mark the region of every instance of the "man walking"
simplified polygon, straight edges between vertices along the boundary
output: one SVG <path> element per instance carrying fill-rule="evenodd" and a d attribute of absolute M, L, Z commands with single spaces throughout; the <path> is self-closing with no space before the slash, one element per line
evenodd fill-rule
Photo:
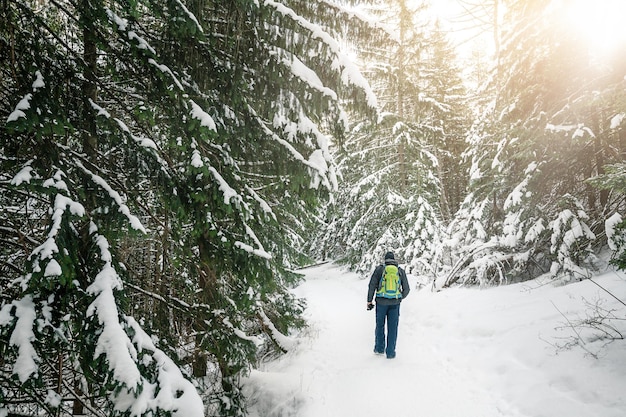
<path fill-rule="evenodd" d="M 405 271 L 398 266 L 398 262 L 395 259 L 393 252 L 386 252 L 384 259 L 384 264 L 377 266 L 372 275 L 369 283 L 367 301 L 367 309 L 370 310 L 374 307 L 372 300 L 376 294 L 376 319 L 375 342 L 374 353 L 381 355 L 385 353 L 388 359 L 393 359 L 396 355 L 396 344 L 401 301 L 408 296 L 410 289 Z M 385 342 L 385 321 L 387 325 L 387 338 Z"/>

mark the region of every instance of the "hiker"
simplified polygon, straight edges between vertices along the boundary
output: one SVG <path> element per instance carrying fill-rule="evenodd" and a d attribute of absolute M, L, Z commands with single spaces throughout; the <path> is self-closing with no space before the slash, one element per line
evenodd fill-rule
<path fill-rule="evenodd" d="M 367 309 L 370 310 L 374 307 L 373 298 L 376 294 L 376 319 L 375 342 L 374 353 L 378 355 L 386 354 L 387 359 L 393 359 L 396 355 L 396 344 L 401 301 L 408 296 L 410 289 L 405 271 L 398 266 L 398 262 L 395 259 L 393 252 L 386 252 L 384 259 L 384 264 L 378 265 L 372 275 L 369 284 L 367 300 Z M 385 321 L 387 324 L 387 339 L 385 345 Z"/>

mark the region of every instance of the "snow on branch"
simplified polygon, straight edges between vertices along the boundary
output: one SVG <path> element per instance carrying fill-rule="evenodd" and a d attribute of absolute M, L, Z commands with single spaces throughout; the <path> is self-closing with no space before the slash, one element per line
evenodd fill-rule
<path fill-rule="evenodd" d="M 315 138 L 318 146 L 324 153 L 325 159 L 331 163 L 331 159 L 329 149 L 330 138 L 319 130 L 318 125 L 305 114 L 301 107 L 299 109 L 297 119 L 294 123 L 285 115 L 292 111 L 281 106 L 279 111 L 275 115 L 273 121 L 273 126 L 277 128 L 282 127 L 284 132 L 288 135 L 288 139 L 293 140 L 298 133 L 303 134 L 312 134 Z M 296 97 L 289 97 L 290 102 L 298 101 Z M 313 145 L 307 140 L 307 144 Z"/>
<path fill-rule="evenodd" d="M 111 117 L 109 112 L 108 111 L 97 104 L 90 98 L 89 97 L 89 102 L 93 109 L 97 111 L 97 115 L 95 116 L 101 116 L 101 115 L 108 119 Z"/>
<path fill-rule="evenodd" d="M 132 228 L 136 230 L 146 233 L 146 230 L 137 217 L 129 212 L 130 210 L 123 200 L 122 196 L 116 191 L 101 177 L 93 173 L 88 169 L 79 161 L 75 159 L 75 164 L 87 174 L 91 177 L 92 181 L 105 190 L 118 206 L 118 210 L 128 219 Z"/>
<path fill-rule="evenodd" d="M 529 183 L 537 170 L 538 164 L 535 162 L 531 162 L 525 171 L 526 176 L 513 190 L 506 198 L 503 207 L 506 213 L 502 226 L 502 236 L 500 236 L 500 241 L 504 246 L 512 248 L 516 247 L 519 242 L 530 243 L 534 242 L 544 229 L 542 219 L 534 219 L 528 218 L 528 213 L 525 213 L 526 209 L 523 202 L 528 200 L 532 196 L 532 192 L 528 190 Z M 524 228 L 529 228 L 525 235 Z"/>
<path fill-rule="evenodd" d="M 337 100 L 337 96 L 336 92 L 329 88 L 324 86 L 317 73 L 307 66 L 294 55 L 292 55 L 291 59 L 283 58 L 283 63 L 290 68 L 292 74 L 307 84 L 312 88 L 318 91 L 334 100 Z"/>
<path fill-rule="evenodd" d="M 148 62 L 148 63 L 154 66 L 164 73 L 170 75 L 170 76 L 178 88 L 182 91 L 184 91 L 184 89 L 181 83 L 171 70 L 170 68 L 163 64 L 161 64 L 157 63 L 154 59 L 150 58 L 149 57 Z"/>
<path fill-rule="evenodd" d="M 226 181 L 214 167 L 207 167 L 219 185 L 218 186 L 224 197 L 224 204 L 230 205 L 233 201 L 238 208 L 243 205 L 244 209 L 248 212 L 249 208 L 244 201 L 240 194 L 229 185 Z M 263 247 L 263 246 L 252 229 L 244 221 L 246 234 L 256 244 L 257 248 L 255 248 L 241 241 L 235 241 L 234 246 L 254 255 L 266 259 L 271 259 L 272 257 Z M 255 192 L 252 196 L 259 201 L 264 211 L 273 214 L 268 204 L 259 198 Z M 249 188 L 248 186 L 248 191 L 253 191 Z"/>
<path fill-rule="evenodd" d="M 124 319 L 134 334 L 132 341 L 140 354 L 145 352 L 146 356 L 145 361 L 156 363 L 157 372 L 158 392 L 152 399 L 145 394 L 154 395 L 156 390 L 147 388 L 137 399 L 133 396 L 128 396 L 127 401 L 135 406 L 143 400 L 146 404 L 140 408 L 151 410 L 160 409 L 172 412 L 172 416 L 187 417 L 200 417 L 204 415 L 204 405 L 193 384 L 185 378 L 176 364 L 161 350 L 156 347 L 149 336 L 141 327 L 134 318 L 125 315 Z"/>
<path fill-rule="evenodd" d="M 556 256 L 557 260 L 553 261 L 550 272 L 554 276 L 561 271 L 572 274 L 578 274 L 585 275 L 586 271 L 578 265 L 584 260 L 589 242 L 595 240 L 596 236 L 586 222 L 589 218 L 578 201 L 574 201 L 575 211 L 566 208 L 559 213 L 556 219 L 550 222 L 549 228 L 552 230 L 550 252 Z"/>
<path fill-rule="evenodd" d="M 122 18 L 108 8 L 106 8 L 106 13 L 108 17 L 111 22 L 117 25 L 118 29 L 119 30 L 124 32 L 126 31 L 128 26 L 128 22 L 127 20 Z"/>
<path fill-rule="evenodd" d="M 252 229 L 245 223 L 246 234 L 254 241 L 258 248 L 256 249 L 251 246 L 240 241 L 235 241 L 235 246 L 247 252 L 262 258 L 267 259 L 272 259 L 272 255 L 266 252 L 261 243 Z"/>
<path fill-rule="evenodd" d="M 122 18 L 110 9 L 106 8 L 106 13 L 109 21 L 117 25 L 119 31 L 125 32 L 127 36 L 130 41 L 136 41 L 137 48 L 149 51 L 151 53 L 156 56 L 156 51 L 145 39 L 140 36 L 133 30 L 128 30 L 128 21 Z"/>
<path fill-rule="evenodd" d="M 532 176 L 538 166 L 536 162 L 531 162 L 525 172 L 526 176 L 514 189 L 506 198 L 504 204 L 503 208 L 508 211 L 514 207 L 519 205 L 522 201 L 524 197 L 530 197 L 531 192 L 527 190 L 529 182 L 532 178 Z"/>
<path fill-rule="evenodd" d="M 141 146 L 147 148 L 151 149 L 158 150 L 156 143 L 150 139 L 146 138 L 140 138 L 133 135 L 127 125 L 121 120 L 117 118 L 113 118 L 123 132 L 128 134 L 133 140 Z M 91 99 L 88 100 L 92 108 L 97 111 L 97 116 L 103 116 L 108 119 L 111 119 L 111 114 L 107 110 L 100 106 Z"/>
<path fill-rule="evenodd" d="M 41 260 L 45 265 L 44 276 L 58 276 L 62 274 L 61 267 L 57 261 L 53 259 L 54 254 L 59 253 L 59 249 L 57 243 L 58 234 L 61 229 L 63 216 L 68 210 L 71 215 L 75 215 L 80 217 L 84 216 L 85 210 L 83 206 L 79 203 L 62 194 L 56 194 L 51 212 L 51 224 L 45 241 L 34 249 L 29 257 L 32 261 L 32 266 L 33 272 L 40 273 L 42 269 Z M 45 181 L 43 185 L 45 188 L 52 186 L 62 191 L 67 191 L 65 183 L 62 179 L 63 175 L 62 171 L 58 171 L 53 178 Z M 24 181 L 30 181 L 31 172 L 25 168 L 30 168 L 29 162 L 12 181 L 17 185 Z M 33 274 L 27 274 L 19 279 L 22 290 L 25 291 Z"/>
<path fill-rule="evenodd" d="M 129 40 L 136 40 L 138 48 L 150 51 L 152 54 L 156 55 L 156 50 L 148 44 L 149 43 L 135 32 L 131 30 L 127 30 L 128 28 L 128 21 L 122 18 L 110 9 L 106 8 L 105 10 L 110 22 L 116 24 L 119 31 L 124 32 L 127 34 Z"/>
<path fill-rule="evenodd" d="M 291 120 L 292 115 L 296 112 L 291 108 L 286 108 L 282 105 L 278 105 L 273 117 L 272 124 L 276 129 L 282 129 L 286 136 L 286 139 L 292 142 L 296 141 L 297 135 L 308 135 L 312 134 L 316 139 L 318 145 L 323 151 L 328 152 L 329 138 L 320 131 L 316 123 L 311 120 L 303 111 L 299 99 L 292 94 L 288 93 L 289 97 L 285 100 L 291 104 L 298 103 L 297 118 L 295 121 Z M 306 145 L 313 147 L 314 145 L 307 136 Z"/>
<path fill-rule="evenodd" d="M 290 18 L 302 27 L 309 31 L 314 38 L 319 39 L 329 47 L 336 57 L 332 64 L 334 69 L 340 72 L 342 81 L 346 85 L 351 84 L 362 89 L 366 94 L 368 106 L 375 109 L 378 105 L 376 96 L 365 77 L 362 75 L 357 66 L 348 55 L 342 52 L 339 42 L 326 32 L 319 26 L 298 15 L 294 10 L 284 5 L 273 0 L 263 0 L 265 5 L 271 7 L 284 16 Z"/>
<path fill-rule="evenodd" d="M 245 225 L 246 233 L 255 243 L 259 248 L 263 249 L 262 245 L 258 238 L 252 229 L 246 224 Z"/>
<path fill-rule="evenodd" d="M 259 306 L 258 311 L 262 321 L 263 325 L 271 332 L 270 336 L 279 346 L 284 352 L 290 351 L 297 344 L 296 340 L 283 334 L 277 329 L 273 323 L 266 314 L 262 307 Z"/>
<path fill-rule="evenodd" d="M 192 100 L 189 101 L 192 107 L 191 116 L 196 119 L 200 121 L 201 126 L 207 127 L 211 130 L 217 132 L 217 128 L 215 123 L 212 117 L 207 113 L 196 103 Z"/>
<path fill-rule="evenodd" d="M 168 164 L 159 154 L 159 149 L 156 143 L 152 139 L 145 137 L 139 137 L 134 135 L 126 124 L 121 120 L 117 118 L 112 118 L 117 124 L 120 129 L 126 134 L 139 146 L 146 149 L 153 151 L 152 156 L 154 156 L 162 168 L 164 172 L 168 172 Z M 103 108 L 94 103 L 93 102 L 92 107 L 98 111 L 98 115 L 102 115 L 106 117 L 109 114 L 106 109 Z"/>
<path fill-rule="evenodd" d="M 232 199 L 238 207 L 242 200 L 242 199 L 238 192 L 234 190 L 214 167 L 208 167 L 209 170 L 213 175 L 215 179 L 219 185 L 219 189 L 222 193 L 224 197 L 224 204 L 230 205 Z"/>
<path fill-rule="evenodd" d="M 117 25 L 119 31 L 126 33 L 127 37 L 131 41 L 136 41 L 136 48 L 149 51 L 154 56 L 158 55 L 156 51 L 147 41 L 132 30 L 128 30 L 129 24 L 127 20 L 122 18 L 110 9 L 106 7 L 106 13 L 110 21 L 116 25 Z M 155 59 L 149 58 L 147 62 L 154 66 L 162 72 L 170 76 L 172 80 L 181 91 L 185 91 L 181 83 L 171 70 L 170 68 L 163 64 L 159 64 Z M 190 15 L 187 9 L 182 5 L 184 10 Z M 197 24 L 197 20 L 194 18 L 195 23 Z"/>
<path fill-rule="evenodd" d="M 32 99 L 32 94 L 28 93 L 19 101 L 14 110 L 8 117 L 6 121 L 7 123 L 11 122 L 16 121 L 20 118 L 26 118 L 26 114 L 23 110 L 28 110 L 30 107 L 30 102 Z"/>
<path fill-rule="evenodd" d="M 129 31 L 127 32 L 129 40 L 136 40 L 137 42 L 137 47 L 140 49 L 144 49 L 149 51 L 153 54 L 156 55 L 156 50 L 152 47 L 149 44 L 146 40 L 133 31 Z"/>
<path fill-rule="evenodd" d="M 618 129 L 621 125 L 622 122 L 626 116 L 626 114 L 624 113 L 619 113 L 611 118 L 610 123 L 610 129 L 613 130 Z"/>
<path fill-rule="evenodd" d="M 47 259 L 52 257 L 54 253 L 58 253 L 58 247 L 56 241 L 57 236 L 61 227 L 62 217 L 66 210 L 69 210 L 71 214 L 81 217 L 84 215 L 85 211 L 84 207 L 80 204 L 61 194 L 57 194 L 55 200 L 51 218 L 52 222 L 46 241 L 41 245 L 34 249 L 31 257 L 36 256 L 43 260 Z"/>
<path fill-rule="evenodd" d="M 357 196 L 360 192 L 361 188 L 370 184 L 379 184 L 383 176 L 392 171 L 397 164 L 398 166 L 398 162 L 394 162 L 385 166 L 381 169 L 368 175 L 355 184 L 350 191 L 350 196 Z M 371 186 L 370 189 L 374 189 Z"/>
<path fill-rule="evenodd" d="M 9 341 L 9 345 L 17 347 L 18 351 L 18 355 L 13 366 L 12 373 L 17 375 L 21 383 L 27 381 L 30 377 L 38 372 L 38 367 L 37 363 L 40 359 L 35 350 L 33 343 L 36 339 L 33 329 L 35 325 L 36 316 L 35 307 L 31 293 L 23 298 L 4 305 L 0 311 L 0 327 L 4 327 L 10 325 L 14 320 L 11 314 L 12 309 L 15 320 L 15 326 L 12 332 Z"/>
<path fill-rule="evenodd" d="M 332 188 L 331 188 L 327 174 L 329 172 L 329 168 L 323 150 L 319 149 L 315 149 L 309 157 L 307 165 L 314 169 L 316 172 L 322 175 L 313 175 L 310 186 L 313 188 L 317 189 L 321 181 L 324 181 L 325 186 L 330 189 L 337 190 L 337 184 L 333 184 Z"/>
<path fill-rule="evenodd" d="M 117 123 L 121 130 L 126 133 L 140 146 L 144 148 L 151 149 L 158 151 L 158 147 L 154 141 L 148 138 L 143 137 L 143 138 L 135 136 L 130 130 L 126 124 L 121 120 L 117 118 L 112 119 Z M 162 166 L 168 166 L 160 156 L 156 156 Z"/>
<path fill-rule="evenodd" d="M 40 71 L 38 69 L 35 73 L 36 78 L 32 85 L 32 88 L 35 93 L 38 89 L 45 87 L 45 83 L 42 75 Z"/>
<path fill-rule="evenodd" d="M 25 182 L 29 183 L 33 176 L 32 173 L 33 168 L 29 165 L 33 162 L 33 160 L 29 160 L 18 173 L 14 176 L 10 182 L 11 185 L 18 186 Z"/>
<path fill-rule="evenodd" d="M 552 133 L 562 133 L 560 132 L 568 133 L 574 131 L 570 139 L 583 138 L 587 134 L 592 138 L 596 137 L 592 130 L 588 127 L 583 124 L 571 125 L 554 125 L 548 123 L 545 129 Z"/>
<path fill-rule="evenodd" d="M 380 20 L 367 13 L 364 13 L 359 9 L 346 5 L 339 4 L 335 1 L 325 0 L 317 0 L 326 7 L 333 8 L 339 12 L 343 13 L 350 18 L 356 19 L 373 29 L 381 29 L 396 41 L 399 41 L 398 36 L 393 32 L 398 32 L 388 26 L 381 24 Z"/>
<path fill-rule="evenodd" d="M 244 251 L 264 259 L 271 259 L 272 257 L 271 255 L 262 249 L 256 249 L 251 246 L 240 241 L 235 241 L 234 246 Z"/>
<path fill-rule="evenodd" d="M 614 251 L 618 250 L 619 246 L 619 241 L 616 237 L 616 229 L 619 224 L 623 222 L 622 216 L 618 213 L 614 213 L 611 217 L 605 220 L 605 228 L 607 240 L 608 245 L 610 249 Z"/>
<path fill-rule="evenodd" d="M 173 412 L 173 416 L 202 416 L 204 407 L 201 400 L 192 384 L 184 379 L 178 367 L 160 350 L 155 347 L 150 338 L 132 317 L 125 316 L 120 321 L 120 313 L 117 307 L 114 291 L 122 288 L 122 282 L 114 267 L 108 241 L 101 235 L 95 235 L 95 242 L 100 251 L 100 258 L 105 264 L 86 291 L 95 297 L 87 310 L 87 317 L 95 317 L 102 328 L 98 337 L 94 353 L 95 358 L 104 355 L 114 380 L 124 388 L 115 390 L 113 401 L 116 411 L 127 412 L 134 416 L 144 415 L 150 410 L 160 409 Z M 156 383 L 151 383 L 139 372 L 138 362 L 144 363 L 153 362 L 157 365 L 156 370 L 157 374 Z M 144 350 L 152 353 L 149 357 L 143 356 Z M 133 334 L 132 341 L 128 333 Z"/>
<path fill-rule="evenodd" d="M 14 122 L 22 118 L 26 118 L 25 110 L 27 110 L 31 108 L 30 102 L 34 96 L 30 93 L 28 93 L 20 100 L 16 106 L 13 111 L 7 118 L 6 123 Z M 33 92 L 37 92 L 37 90 L 44 87 L 45 83 L 41 73 L 38 69 L 35 73 L 35 80 L 32 84 L 32 88 Z"/>
<path fill-rule="evenodd" d="M 200 33 L 204 33 L 203 29 L 199 23 L 195 15 L 189 11 L 187 7 L 183 4 L 183 2 L 179 0 L 175 0 L 176 4 L 180 7 L 190 20 L 194 22 L 196 26 Z"/>
<path fill-rule="evenodd" d="M 264 213 L 271 215 L 274 220 L 276 220 L 277 219 L 275 214 L 272 209 L 266 201 L 258 195 L 258 193 L 249 186 L 245 184 L 245 188 L 247 192 L 251 195 L 254 200 L 258 202 L 260 206 Z"/>
<path fill-rule="evenodd" d="M 443 112 L 443 113 L 447 113 L 451 111 L 452 110 L 452 106 L 446 103 L 441 102 L 438 100 L 434 98 L 430 97 L 423 93 L 419 93 L 418 95 L 418 99 L 420 102 L 430 104 L 437 109 Z"/>
<path fill-rule="evenodd" d="M 255 336 L 250 336 L 240 329 L 234 326 L 228 317 L 224 316 L 220 311 L 213 311 L 215 316 L 222 316 L 222 323 L 235 334 L 239 338 L 246 341 L 251 342 L 257 346 L 261 346 L 263 343 L 259 337 Z"/>
<path fill-rule="evenodd" d="M 96 235 L 95 241 L 100 250 L 100 257 L 105 264 L 92 283 L 87 289 L 88 294 L 95 296 L 94 301 L 88 306 L 87 317 L 95 316 L 102 327 L 101 333 L 99 334 L 94 354 L 95 358 L 105 356 L 114 379 L 125 386 L 127 390 L 140 393 L 141 376 L 136 364 L 137 352 L 119 320 L 119 313 L 115 299 L 114 290 L 122 288 L 122 282 L 112 264 L 112 258 L 109 248 L 109 244 L 104 236 Z"/>
<path fill-rule="evenodd" d="M 250 106 L 247 107 L 251 113 L 256 119 L 259 125 L 266 134 L 283 146 L 291 153 L 294 158 L 310 168 L 311 168 L 312 180 L 311 187 L 315 188 L 319 185 L 320 181 L 329 189 L 334 189 L 334 184 L 331 183 L 327 175 L 328 170 L 328 166 L 325 161 L 323 155 L 319 149 L 311 155 L 310 159 L 308 160 L 287 141 L 283 139 L 273 132 L 257 114 L 255 110 Z"/>
<path fill-rule="evenodd" d="M 12 368 L 12 374 L 17 375 L 21 383 L 25 383 L 31 376 L 36 375 L 39 369 L 38 363 L 40 359 L 33 344 L 36 339 L 34 331 L 37 315 L 32 294 L 27 294 L 23 298 L 4 305 L 0 311 L 0 327 L 4 327 L 10 325 L 15 320 L 15 326 L 11 332 L 8 345 L 17 347 L 17 356 Z"/>

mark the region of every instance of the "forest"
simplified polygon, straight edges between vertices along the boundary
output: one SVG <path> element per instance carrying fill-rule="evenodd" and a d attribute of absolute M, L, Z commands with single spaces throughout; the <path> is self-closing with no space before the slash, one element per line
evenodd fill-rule
<path fill-rule="evenodd" d="M 544 0 L 449 0 L 459 8 L 455 29 L 437 18 L 435 1 L 395 0 L 0 0 L 0 363 L 0 416 L 246 416 L 240 379 L 260 363 L 289 351 L 288 334 L 307 325 L 302 315 L 306 305 L 290 291 L 301 279 L 299 268 L 329 259 L 366 276 L 390 249 L 418 281 L 438 291 L 453 286 L 488 286 L 519 282 L 543 275 L 565 282 L 585 279 L 608 264 L 626 267 L 626 83 L 626 35 L 616 1 Z M 468 39 L 460 43 L 453 30 L 464 30 Z"/>

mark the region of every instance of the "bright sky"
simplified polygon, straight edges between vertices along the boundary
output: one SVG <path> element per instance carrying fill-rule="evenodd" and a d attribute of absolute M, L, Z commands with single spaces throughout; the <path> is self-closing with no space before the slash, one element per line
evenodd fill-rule
<path fill-rule="evenodd" d="M 622 53 L 626 42 L 626 0 L 553 0 L 552 6 L 557 15 L 561 16 L 567 23 L 575 28 L 594 56 L 601 58 L 617 53 Z M 451 29 L 450 38 L 455 44 L 462 44 L 459 52 L 470 51 L 477 43 L 465 40 L 475 37 L 477 33 L 475 26 L 480 25 L 479 21 L 470 21 L 465 12 L 465 8 L 471 8 L 470 4 L 480 4 L 477 0 L 430 0 L 432 13 L 439 17 L 444 29 Z M 479 48 L 491 48 L 491 34 L 486 33 L 478 37 L 483 41 Z M 482 0 L 483 3 L 493 3 L 493 0 Z"/>
<path fill-rule="evenodd" d="M 429 0 L 432 13 L 438 17 L 444 30 L 449 30 L 449 38 L 454 44 L 459 46 L 458 52 L 462 55 L 468 55 L 478 46 L 482 50 L 491 50 L 492 46 L 492 37 L 491 33 L 484 33 L 485 27 L 481 27 L 481 22 L 477 20 L 473 20 L 468 14 L 466 9 L 471 7 L 467 3 L 477 3 L 477 1 L 457 0 Z"/>
<path fill-rule="evenodd" d="M 595 55 L 604 56 L 619 52 L 618 48 L 623 48 L 626 42 L 626 1 L 622 0 L 559 0 L 559 6 L 563 7 L 564 13 L 563 18 L 577 29 Z"/>

